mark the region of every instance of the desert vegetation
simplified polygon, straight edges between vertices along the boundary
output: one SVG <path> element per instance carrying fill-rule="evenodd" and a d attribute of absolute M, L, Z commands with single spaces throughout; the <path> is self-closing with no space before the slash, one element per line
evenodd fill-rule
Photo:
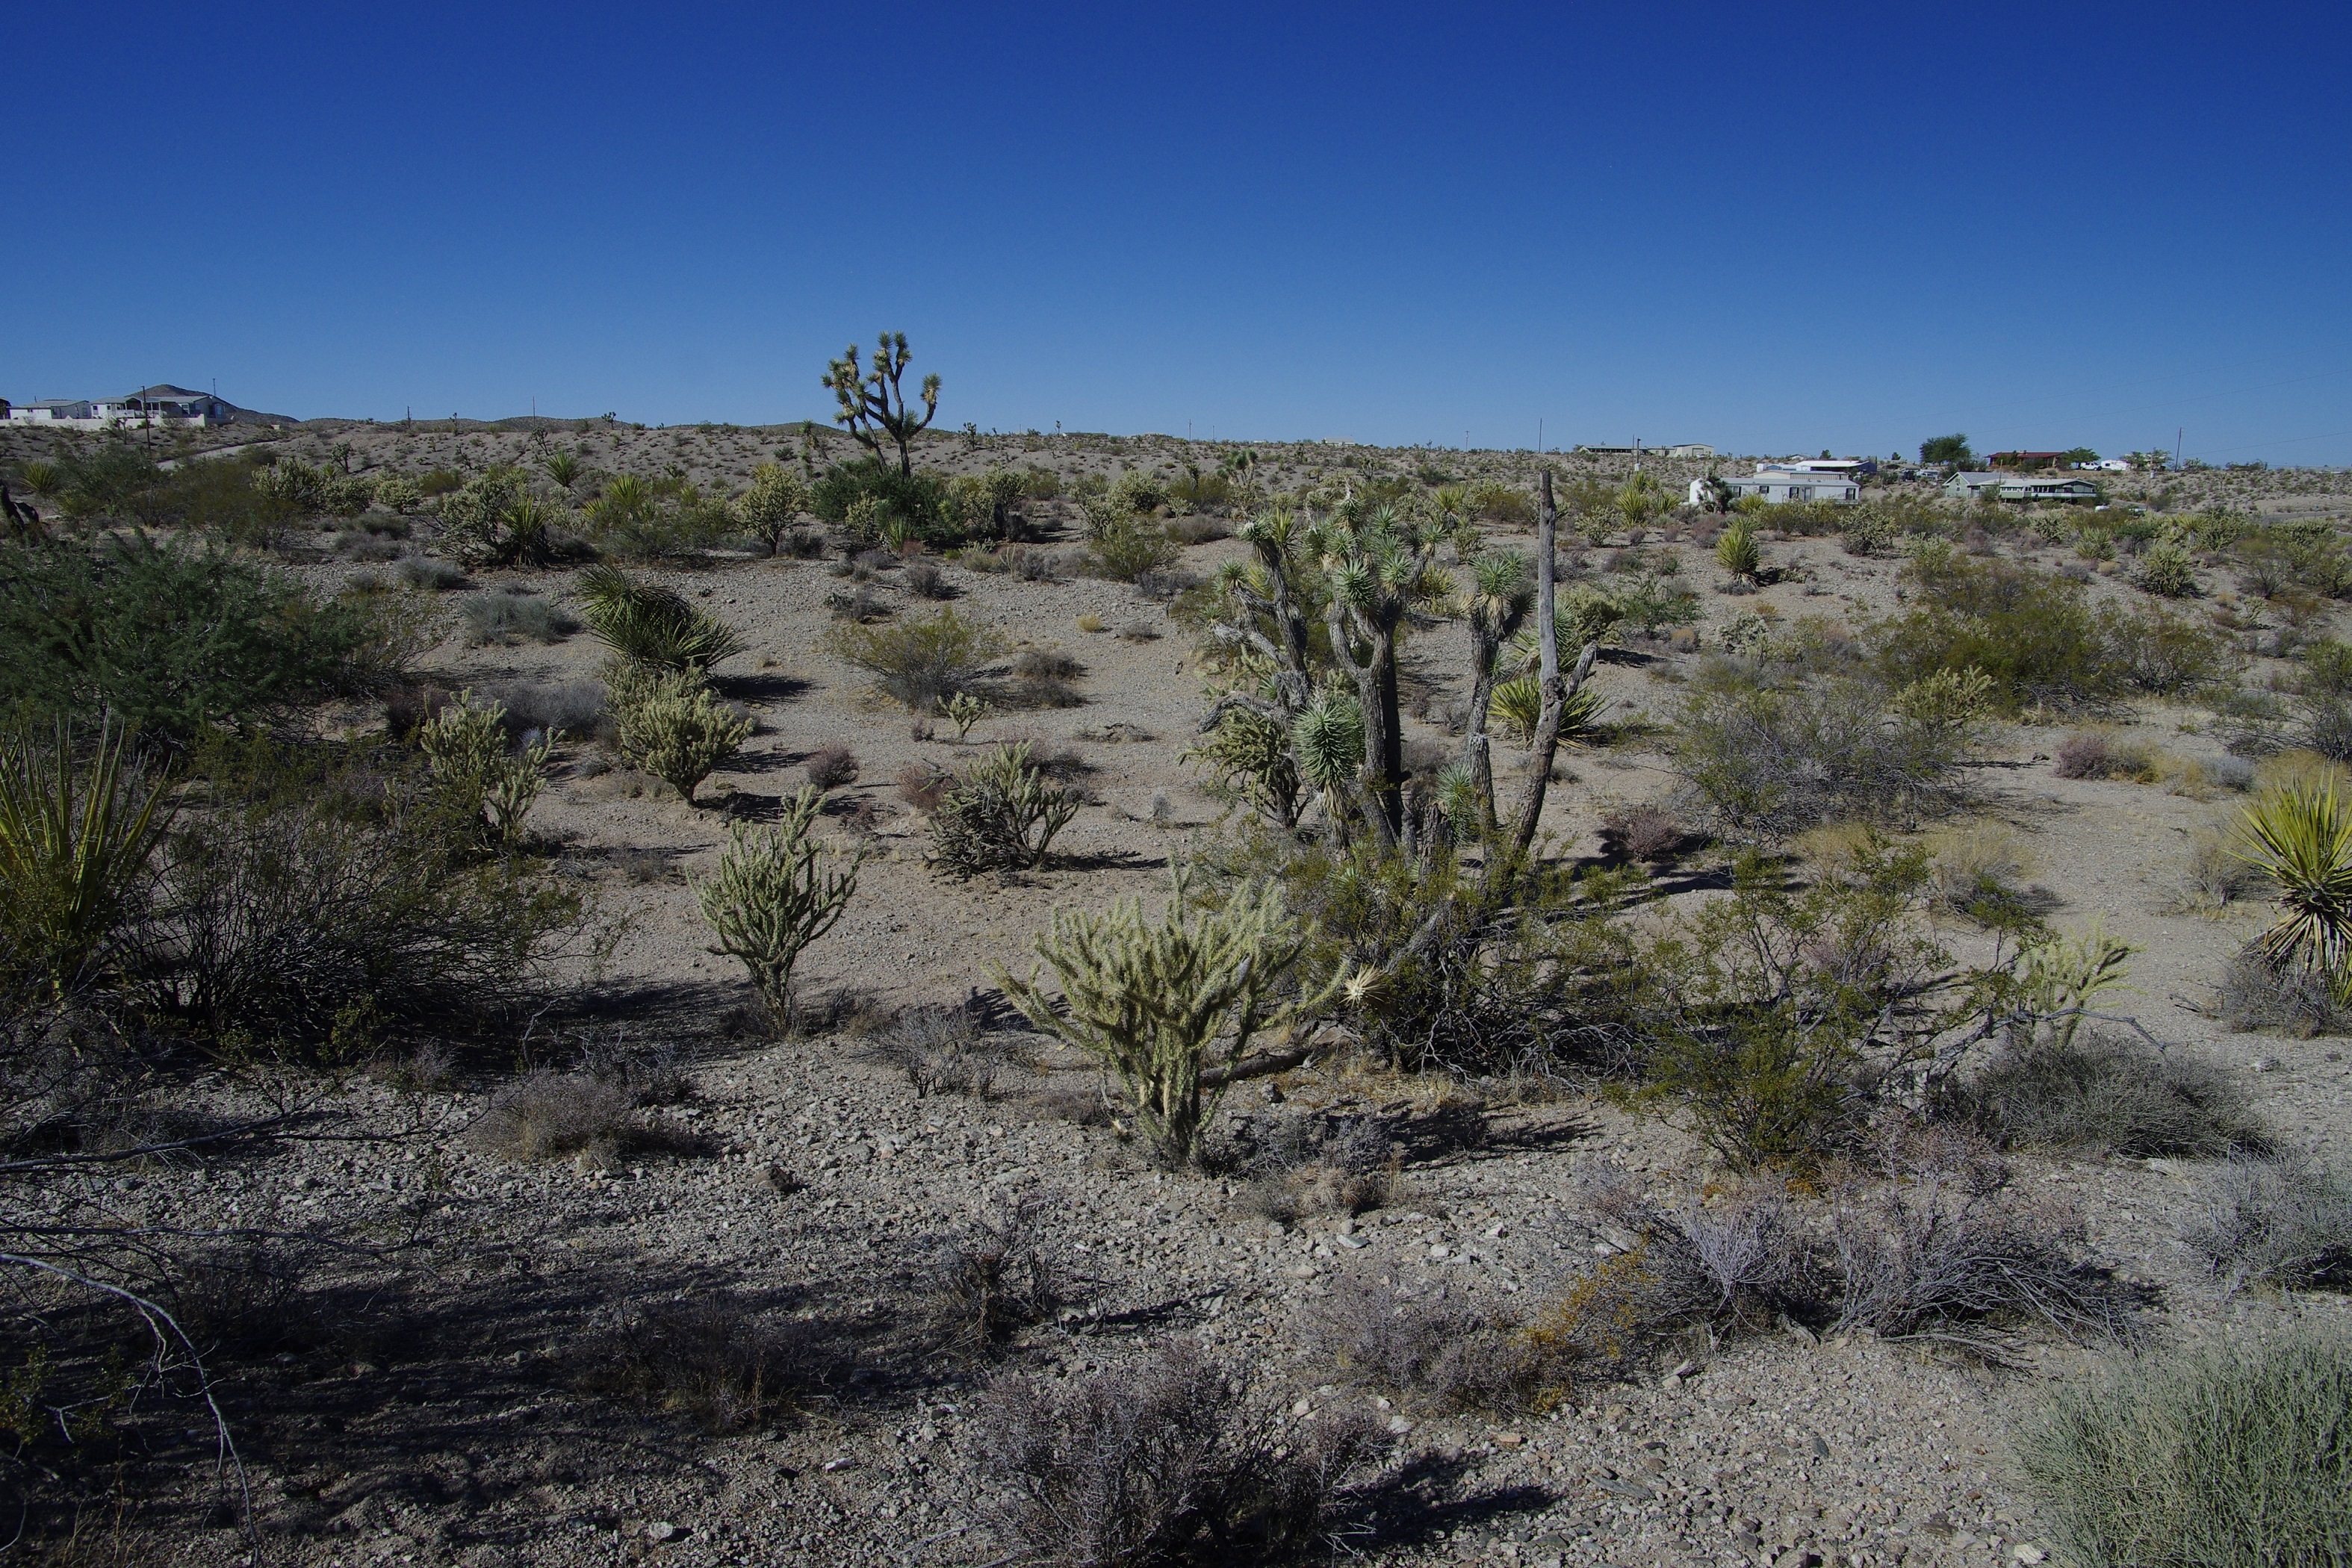
<path fill-rule="evenodd" d="M 224 456 L 6 431 L 11 530 L 0 551 L 0 1424 L 27 1548 L 56 1561 L 343 1561 L 362 1540 L 459 1562 L 927 1552 L 970 1563 L 1390 1562 L 2326 1562 L 2343 1555 L 2341 1300 L 2352 1270 L 2344 1124 L 2352 949 L 2344 494 L 2331 475 L 2134 472 L 2095 510 L 1948 502 L 1891 467 L 1851 507 L 1737 504 L 1700 463 L 952 430 L 952 388 L 894 334 L 825 368 L 838 429 L 535 421 L 275 429 Z"/>

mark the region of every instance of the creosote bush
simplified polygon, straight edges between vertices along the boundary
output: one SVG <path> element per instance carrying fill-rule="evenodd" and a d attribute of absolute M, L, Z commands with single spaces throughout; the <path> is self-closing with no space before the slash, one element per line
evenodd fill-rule
<path fill-rule="evenodd" d="M 2091 1568 L 2255 1568 L 2352 1561 L 2352 1344 L 2340 1326 L 2305 1322 L 2261 1333 L 2236 1333 L 2188 1347 L 2169 1347 L 2120 1359 L 2050 1392 L 2016 1435 L 2016 1457 L 2066 1560 Z"/>
<path fill-rule="evenodd" d="M 985 694 L 982 686 L 1005 652 L 1002 639 L 987 628 L 960 619 L 949 609 L 931 621 L 877 626 L 851 623 L 836 626 L 825 640 L 829 648 L 847 662 L 872 674 L 882 692 L 917 715 L 935 713 L 941 699 L 961 693 Z"/>
<path fill-rule="evenodd" d="M 2177 1049 L 2162 1052 L 2134 1037 L 2092 1030 L 2071 1040 L 2051 1040 L 1998 1057 L 1952 1092 L 1952 1111 L 2005 1145 L 2146 1157 L 2211 1158 L 2267 1146 L 2271 1135 L 2252 1113 L 2247 1091 L 2220 1067 Z"/>

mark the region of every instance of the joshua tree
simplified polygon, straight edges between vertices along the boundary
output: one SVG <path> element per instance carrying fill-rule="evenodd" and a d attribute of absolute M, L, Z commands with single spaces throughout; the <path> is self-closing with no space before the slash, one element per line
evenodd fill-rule
<path fill-rule="evenodd" d="M 849 345 L 843 359 L 832 361 L 821 384 L 835 392 L 840 407 L 834 419 L 881 460 L 886 438 L 896 445 L 902 476 L 911 476 L 911 443 L 914 436 L 929 426 L 935 415 L 941 379 L 936 374 L 925 376 L 920 390 L 923 411 L 919 420 L 913 416 L 903 392 L 901 380 L 911 357 L 904 332 L 880 334 L 871 371 L 864 370 L 856 345 Z"/>
<path fill-rule="evenodd" d="M 1470 635 L 1472 688 L 1462 760 L 1471 778 L 1483 828 L 1494 826 L 1494 788 L 1487 719 L 1505 648 L 1517 634 L 1536 600 L 1526 559 L 1515 552 L 1498 551 L 1479 555 L 1472 560 L 1473 585 L 1466 598 L 1466 619 Z"/>
<path fill-rule="evenodd" d="M 1364 769 L 1360 787 L 1368 824 L 1381 845 L 1394 843 L 1403 825 L 1402 736 L 1397 670 L 1397 637 L 1411 611 L 1449 598 L 1453 584 L 1434 562 L 1441 531 L 1407 521 L 1392 507 L 1381 506 L 1364 516 L 1350 503 L 1346 503 L 1310 530 L 1308 542 L 1320 559 L 1331 592 L 1325 612 L 1334 660 L 1355 684 L 1364 720 Z"/>

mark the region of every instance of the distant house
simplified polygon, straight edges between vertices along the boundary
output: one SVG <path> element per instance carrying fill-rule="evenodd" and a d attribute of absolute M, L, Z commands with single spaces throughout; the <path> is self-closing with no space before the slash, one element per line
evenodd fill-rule
<path fill-rule="evenodd" d="M 2056 473 L 1997 473 L 1982 471 L 1965 471 L 1953 475 L 1941 490 L 1946 498 L 1963 499 L 1990 498 L 2019 503 L 2096 503 L 2101 496 L 2095 482 Z"/>
<path fill-rule="evenodd" d="M 1711 445 L 1701 444 L 1680 444 L 1665 448 L 1665 455 L 1671 459 L 1697 460 L 1712 459 L 1717 455 Z"/>
<path fill-rule="evenodd" d="M 66 424 L 73 428 L 100 429 L 152 424 L 200 427 L 233 422 L 241 411 L 213 394 L 162 383 L 115 398 L 96 400 L 46 399 L 8 410 L 5 416 L 9 422 Z"/>
<path fill-rule="evenodd" d="M 1738 476 L 1712 476 L 1713 482 L 1729 487 L 1735 501 L 1753 496 L 1771 505 L 1809 502 L 1853 503 L 1859 498 L 1860 482 L 1851 472 L 1840 472 L 1835 465 L 1819 469 L 1790 464 L 1759 465 L 1754 475 Z M 1686 490 L 1690 505 L 1707 505 L 1709 478 L 1693 480 Z"/>
<path fill-rule="evenodd" d="M 2121 473 L 2132 471 L 2133 465 L 2127 458 L 2111 457 L 2098 460 L 2080 466 L 2095 471 Z"/>
<path fill-rule="evenodd" d="M 1638 459 L 1646 455 L 1679 459 L 1710 459 L 1717 455 L 1714 447 L 1702 444 L 1683 444 L 1662 446 L 1637 441 L 1629 445 L 1609 445 L 1580 444 L 1573 450 L 1578 454 L 1590 456 L 1631 456 Z"/>
<path fill-rule="evenodd" d="M 68 421 L 89 421 L 91 417 L 91 404 L 86 400 L 51 399 L 36 401 L 11 409 L 8 417 L 14 423 L 52 423 Z"/>

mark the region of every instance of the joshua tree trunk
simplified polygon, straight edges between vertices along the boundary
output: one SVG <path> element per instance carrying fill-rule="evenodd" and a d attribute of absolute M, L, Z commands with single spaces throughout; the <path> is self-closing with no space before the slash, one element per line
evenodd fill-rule
<path fill-rule="evenodd" d="M 1544 701 L 1529 760 L 1529 771 L 1507 852 L 1496 869 L 1507 878 L 1515 877 L 1534 841 L 1560 733 L 1566 703 L 1583 685 L 1597 657 L 1598 643 L 1584 645 L 1571 676 L 1562 679 L 1554 601 L 1555 580 L 1554 552 L 1558 515 L 1554 502 L 1550 471 L 1540 474 L 1539 493 L 1537 612 L 1540 687 Z"/>

